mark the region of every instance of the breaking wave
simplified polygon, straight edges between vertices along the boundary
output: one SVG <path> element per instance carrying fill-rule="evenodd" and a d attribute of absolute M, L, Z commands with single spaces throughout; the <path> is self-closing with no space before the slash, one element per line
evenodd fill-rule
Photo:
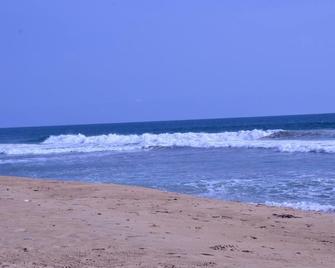
<path fill-rule="evenodd" d="M 277 139 L 335 139 L 335 130 L 328 129 L 326 130 L 299 130 L 293 131 L 295 130 L 286 131 L 288 130 L 277 131 L 270 135 L 268 138 Z"/>
<path fill-rule="evenodd" d="M 276 150 L 282 152 L 307 152 L 330 153 L 335 153 L 335 138 L 331 139 L 329 135 L 335 135 L 334 131 L 328 133 L 324 139 L 317 139 L 313 138 L 315 133 L 310 134 L 306 131 L 262 130 L 249 130 L 233 132 L 207 133 L 196 133 L 192 132 L 184 133 L 173 133 L 153 134 L 147 133 L 139 135 L 134 134 L 130 135 L 124 135 L 114 134 L 91 136 L 86 136 L 82 134 L 51 136 L 37 144 L 0 144 L 0 154 L 13 155 L 24 155 L 28 154 L 37 155 L 49 154 L 70 153 L 74 152 L 78 153 L 112 151 L 130 151 L 145 150 L 155 148 L 189 147 L 198 148 L 255 148 Z M 304 138 L 300 139 L 302 135 Z"/>

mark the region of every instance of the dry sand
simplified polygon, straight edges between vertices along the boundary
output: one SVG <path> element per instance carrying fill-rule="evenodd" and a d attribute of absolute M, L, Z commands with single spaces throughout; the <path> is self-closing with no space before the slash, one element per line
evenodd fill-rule
<path fill-rule="evenodd" d="M 75 183 L 7 177 L 0 177 L 0 267 L 154 267 L 288 267 L 335 267 L 335 215 L 296 211 L 289 209 L 277 208 L 211 200 L 135 187 Z"/>

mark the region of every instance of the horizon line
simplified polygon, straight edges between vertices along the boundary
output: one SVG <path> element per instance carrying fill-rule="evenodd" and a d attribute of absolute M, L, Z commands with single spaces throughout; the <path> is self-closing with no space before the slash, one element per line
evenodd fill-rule
<path fill-rule="evenodd" d="M 206 118 L 202 118 L 180 119 L 158 120 L 131 121 L 111 122 L 88 123 L 84 123 L 64 124 L 48 125 L 44 125 L 36 126 L 38 125 L 28 126 L 0 127 L 0 129 L 6 129 L 27 128 L 33 128 L 56 127 L 76 126 L 93 125 L 97 125 L 120 124 L 125 124 L 148 123 L 166 122 L 187 121 L 191 121 L 210 120 L 233 119 L 238 119 L 257 118 L 280 117 L 300 116 L 323 115 L 328 115 L 335 114 L 335 112 L 327 112 L 325 113 L 320 113 L 292 114 L 270 115 L 245 116 L 227 117 Z"/>

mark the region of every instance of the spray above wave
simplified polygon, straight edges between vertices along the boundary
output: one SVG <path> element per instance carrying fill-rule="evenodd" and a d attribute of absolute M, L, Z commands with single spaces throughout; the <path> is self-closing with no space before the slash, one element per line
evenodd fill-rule
<path fill-rule="evenodd" d="M 182 147 L 205 148 L 251 148 L 272 149 L 283 152 L 312 152 L 335 153 L 335 140 L 327 139 L 318 140 L 278 139 L 278 135 L 286 131 L 280 130 L 250 130 L 246 131 L 213 133 L 196 133 L 192 132 L 186 133 L 175 133 L 153 134 L 147 133 L 140 135 L 123 135 L 113 134 L 93 136 L 86 136 L 81 134 L 73 135 L 66 135 L 50 136 L 44 141 L 38 144 L 0 144 L 0 153 L 10 155 L 71 153 L 72 152 L 80 153 L 91 152 L 116 151 L 135 151 L 161 147 L 165 148 Z"/>

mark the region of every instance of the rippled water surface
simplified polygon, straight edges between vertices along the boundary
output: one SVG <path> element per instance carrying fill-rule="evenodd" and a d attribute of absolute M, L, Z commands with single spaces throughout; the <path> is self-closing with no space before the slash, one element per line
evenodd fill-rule
<path fill-rule="evenodd" d="M 98 125 L 64 126 L 30 128 L 0 129 L 0 175 L 10 175 L 101 182 L 137 185 L 222 199 L 281 205 L 313 210 L 334 211 L 335 207 L 335 114 L 317 115 L 228 119 L 156 122 Z"/>

